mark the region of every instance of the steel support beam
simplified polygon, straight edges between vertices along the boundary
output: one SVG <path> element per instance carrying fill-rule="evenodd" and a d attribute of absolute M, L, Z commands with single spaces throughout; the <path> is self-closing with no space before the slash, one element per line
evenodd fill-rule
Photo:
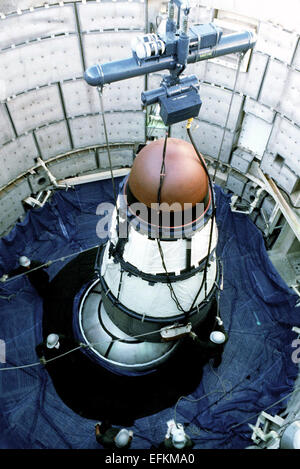
<path fill-rule="evenodd" d="M 66 179 L 58 181 L 59 185 L 65 185 L 70 186 L 88 183 L 111 178 L 111 172 L 109 171 L 101 171 L 103 172 L 99 172 L 85 175 Z M 118 177 L 125 176 L 130 172 L 131 168 L 124 168 L 120 169 L 115 169 L 113 172 L 114 177 Z"/>

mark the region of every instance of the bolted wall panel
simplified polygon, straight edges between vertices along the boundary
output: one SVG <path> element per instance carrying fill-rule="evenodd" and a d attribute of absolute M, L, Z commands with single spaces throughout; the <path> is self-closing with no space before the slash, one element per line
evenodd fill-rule
<path fill-rule="evenodd" d="M 300 41 L 298 38 L 298 43 L 295 52 L 294 57 L 292 63 L 292 64 L 296 69 L 300 70 Z"/>
<path fill-rule="evenodd" d="M 197 119 L 192 129 L 192 134 L 196 144 L 200 152 L 206 155 L 216 158 L 218 157 L 223 136 L 224 130 L 220 127 Z M 231 153 L 232 147 L 237 141 L 238 134 L 232 131 L 226 130 L 220 155 L 220 162 L 228 163 Z M 186 123 L 179 123 L 172 126 L 171 136 L 189 141 L 189 139 L 186 130 Z"/>
<path fill-rule="evenodd" d="M 63 7 L 59 6 L 48 8 L 43 8 L 37 9 L 31 12 L 25 12 L 21 15 L 15 14 L 9 17 L 0 19 L 0 48 L 3 49 L 12 45 L 13 44 L 19 44 L 41 37 L 64 33 L 76 32 L 76 21 L 73 5 L 66 5 Z"/>
<path fill-rule="evenodd" d="M 274 124 L 268 145 L 268 151 L 273 153 L 275 155 L 279 154 L 283 158 L 286 165 L 292 170 L 300 177 L 300 155 L 299 151 L 300 143 L 300 127 L 295 126 L 289 121 L 279 116 L 277 116 Z"/>
<path fill-rule="evenodd" d="M 249 67 L 247 72 L 240 72 L 237 82 L 236 91 L 237 91 L 252 97 L 252 98 L 257 99 L 268 60 L 268 56 L 264 54 L 253 52 L 251 58 Z M 191 69 L 189 65 L 189 70 L 197 75 L 202 80 L 206 82 L 213 83 L 233 90 L 236 74 L 236 70 L 214 62 L 214 58 L 210 60 L 199 62 L 193 65 Z"/>
<path fill-rule="evenodd" d="M 49 164 L 49 168 L 51 172 L 58 180 L 68 177 L 73 177 L 79 175 L 88 171 L 94 171 L 97 167 L 96 159 L 94 150 L 90 150 L 88 151 L 77 152 L 72 155 L 68 156 L 70 157 L 63 158 Z"/>
<path fill-rule="evenodd" d="M 62 91 L 65 105 L 66 113 L 68 117 L 73 117 L 85 114 L 100 112 L 100 105 L 98 93 L 97 88 L 88 85 L 83 79 L 79 79 L 66 82 L 62 84 Z"/>
<path fill-rule="evenodd" d="M 296 32 L 290 32 L 274 25 L 270 23 L 261 23 L 259 29 L 258 37 L 256 45 L 256 49 L 280 60 L 287 63 L 291 63 L 298 38 Z"/>
<path fill-rule="evenodd" d="M 0 164 L 1 168 L 0 177 L 0 187 L 4 186 L 8 182 L 12 180 L 35 165 L 34 159 L 39 155 L 32 135 L 28 134 L 20 137 L 5 145 L 0 148 Z"/>
<path fill-rule="evenodd" d="M 143 142 L 145 139 L 144 129 L 145 123 L 145 116 L 143 112 L 121 112 L 117 113 L 106 113 L 105 117 L 109 142 L 113 143 L 124 142 Z M 102 144 L 106 142 L 104 133 L 102 115 L 93 115 L 91 116 L 79 117 L 72 119 L 69 121 L 75 147 L 79 148 L 87 146 Z"/>
<path fill-rule="evenodd" d="M 111 162 L 113 167 L 131 167 L 133 162 L 133 149 L 120 148 L 118 149 L 110 149 Z M 109 169 L 110 166 L 109 161 L 108 154 L 106 149 L 98 149 L 98 156 L 100 168 L 105 169 Z"/>
<path fill-rule="evenodd" d="M 273 110 L 268 107 L 249 97 L 246 97 L 244 107 L 244 112 L 255 116 L 258 117 L 271 124 L 273 123 L 275 116 L 275 110 Z"/>
<path fill-rule="evenodd" d="M 46 123 L 64 119 L 64 117 L 57 86 L 49 86 L 25 93 L 24 93 L 8 101 L 8 108 L 18 134 L 21 134 L 27 131 L 46 124 Z"/>
<path fill-rule="evenodd" d="M 202 84 L 200 87 L 200 92 L 202 103 L 199 116 L 202 119 L 221 126 L 225 126 L 226 121 L 232 94 L 231 92 L 218 87 Z M 231 109 L 227 124 L 227 129 L 235 130 L 239 122 L 242 108 L 243 96 L 239 94 L 235 94 L 232 101 Z"/>
<path fill-rule="evenodd" d="M 240 135 L 238 144 L 245 149 L 253 153 L 259 160 L 263 155 L 272 129 L 272 125 L 265 121 L 250 114 L 248 114 L 244 119 L 243 126 Z"/>
<path fill-rule="evenodd" d="M 122 110 L 126 111 L 131 110 L 142 110 L 141 94 L 145 88 L 145 77 L 136 77 L 131 79 L 123 80 L 120 82 L 113 83 L 105 85 L 103 92 L 103 102 L 105 107 L 105 111 L 118 111 Z"/>
<path fill-rule="evenodd" d="M 231 167 L 235 169 L 244 174 L 246 174 L 247 173 L 251 163 L 254 159 L 254 155 L 240 148 L 237 148 L 237 149 L 233 151 L 232 157 L 230 163 Z"/>
<path fill-rule="evenodd" d="M 79 4 L 78 9 L 81 31 L 107 30 L 116 29 L 137 29 L 144 30 L 145 26 L 145 4 L 139 0 L 130 2 L 126 1 L 106 2 L 90 2 L 87 4 Z"/>
<path fill-rule="evenodd" d="M 277 60 L 270 60 L 267 68 L 265 78 L 263 82 L 259 99 L 262 103 L 268 106 L 276 108 L 279 106 L 284 89 L 286 78 L 287 80 L 288 70 L 287 65 Z"/>
<path fill-rule="evenodd" d="M 131 42 L 136 36 L 136 32 L 123 32 L 125 31 L 117 32 L 113 32 L 84 34 L 82 38 L 85 58 L 86 60 L 86 67 L 88 67 L 96 64 L 100 64 L 117 60 L 129 58 L 132 56 L 131 47 Z"/>
<path fill-rule="evenodd" d="M 71 144 L 68 131 L 66 121 L 61 121 L 63 122 L 54 123 L 50 125 L 47 125 L 36 130 L 35 133 L 38 144 L 41 154 L 42 158 L 46 160 L 59 154 L 62 154 L 71 150 Z"/>
<path fill-rule="evenodd" d="M 269 64 L 265 79 L 263 83 L 259 100 L 264 104 L 275 109 L 300 125 L 300 88 L 299 84 L 300 80 L 300 72 L 289 67 L 284 63 L 272 60 Z"/>
<path fill-rule="evenodd" d="M 103 86 L 103 103 L 105 112 L 109 111 L 130 110 L 141 110 L 141 94 L 144 89 L 144 77 L 138 77 Z M 97 88 L 90 86 L 83 80 L 74 80 L 62 84 L 62 88 L 67 116 L 72 117 L 79 116 L 85 114 L 97 113 L 101 112 L 100 99 Z"/>
<path fill-rule="evenodd" d="M 1 145 L 9 141 L 15 137 L 15 136 L 11 122 L 6 108 L 5 105 L 0 103 L 0 145 Z"/>
<path fill-rule="evenodd" d="M 23 206 L 22 201 L 32 193 L 27 180 L 23 179 L 24 180 L 18 182 L 14 184 L 14 187 L 0 193 L 0 210 L 1 214 L 0 221 L 0 233 L 3 233 L 11 227 L 11 225 L 15 223 L 18 218 L 26 214 Z"/>
<path fill-rule="evenodd" d="M 300 126 L 300 75 L 300 71 L 289 69 L 284 89 L 284 92 L 281 99 L 278 110 L 287 117 Z"/>
<path fill-rule="evenodd" d="M 70 35 L 72 36 L 58 37 L 37 41 L 0 52 L 0 68 L 3 72 L 5 76 L 6 96 L 11 96 L 36 87 L 78 76 L 82 76 L 83 71 L 79 48 L 79 44 L 77 35 Z"/>

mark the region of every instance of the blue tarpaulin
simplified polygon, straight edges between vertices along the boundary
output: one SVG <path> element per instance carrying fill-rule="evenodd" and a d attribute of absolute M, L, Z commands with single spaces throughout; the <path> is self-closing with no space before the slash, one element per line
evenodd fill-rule
<path fill-rule="evenodd" d="M 290 328 L 300 325 L 300 309 L 295 307 L 297 296 L 287 286 L 269 261 L 261 233 L 246 215 L 231 212 L 229 204 L 231 198 L 216 186 L 217 206 L 217 220 L 219 235 L 217 253 L 223 263 L 224 287 L 220 299 L 220 310 L 229 338 L 224 350 L 222 364 L 215 370 L 209 363 L 204 367 L 202 380 L 195 391 L 176 405 L 176 422 L 185 423 L 187 432 L 196 444 L 194 448 L 239 449 L 251 444 L 249 423 L 255 423 L 258 413 L 280 400 L 292 390 L 298 367 L 292 360 L 292 342 L 296 337 Z M 85 449 L 102 448 L 95 440 L 94 431 L 95 421 L 81 417 L 65 405 L 56 392 L 49 374 L 41 364 L 17 370 L 0 371 L 0 448 L 62 448 Z M 18 266 L 18 256 L 24 255 L 44 262 L 65 257 L 49 266 L 48 270 L 51 280 L 71 258 L 68 255 L 96 246 L 101 242 L 95 230 L 100 217 L 95 211 L 101 202 L 113 202 L 111 180 L 105 180 L 76 187 L 67 191 L 57 191 L 49 202 L 41 209 L 31 209 L 22 223 L 18 223 L 8 235 L 0 240 L 0 276 Z M 4 341 L 6 363 L 0 363 L 0 369 L 39 362 L 34 348 L 42 341 L 43 304 L 41 299 L 25 276 L 0 284 L 0 339 Z M 131 428 L 134 434 L 131 448 L 149 448 L 162 442 L 167 429 L 166 422 L 174 417 L 175 405 L 153 415 L 138 419 Z M 285 400 L 268 409 L 273 416 L 287 404 Z"/>

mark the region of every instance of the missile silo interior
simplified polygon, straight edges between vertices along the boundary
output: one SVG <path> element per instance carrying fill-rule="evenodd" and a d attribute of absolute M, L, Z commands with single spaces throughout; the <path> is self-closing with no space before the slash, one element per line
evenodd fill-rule
<path fill-rule="evenodd" d="M 107 84 L 101 89 L 89 85 L 84 78 L 85 71 L 91 66 L 130 58 L 132 41 L 138 36 L 162 32 L 168 18 L 168 2 L 153 0 L 86 0 L 76 1 L 4 0 L 0 6 L 0 274 L 4 276 L 17 267 L 20 255 L 45 263 L 50 277 L 53 296 L 44 303 L 25 276 L 0 281 L 0 423 L 2 448 L 58 448 L 87 449 L 100 448 L 94 437 L 94 424 L 104 418 L 133 430 L 132 449 L 156 449 L 167 431 L 166 422 L 171 419 L 183 424 L 196 449 L 300 448 L 296 435 L 300 418 L 300 399 L 298 378 L 300 319 L 300 82 L 299 2 L 291 0 L 284 2 L 233 2 L 229 0 L 206 0 L 190 2 L 189 26 L 210 23 L 222 29 L 224 35 L 246 30 L 257 36 L 255 46 L 243 54 L 235 53 L 187 64 L 184 74 L 195 74 L 200 84 L 201 110 L 190 126 L 195 145 L 202 155 L 214 184 L 215 196 L 206 189 L 216 203 L 217 257 L 211 260 L 212 280 L 211 291 L 218 295 L 220 312 L 228 337 L 219 367 L 215 368 L 209 362 L 200 367 L 201 357 L 191 342 L 178 352 L 168 343 L 139 342 L 144 362 L 135 374 L 134 361 L 126 344 L 144 330 L 135 320 L 122 325 L 122 337 L 113 359 L 108 360 L 109 352 L 87 347 L 88 342 L 98 342 L 104 335 L 108 322 L 121 313 L 108 295 L 122 296 L 115 285 L 112 274 L 118 263 L 109 261 L 110 251 L 99 253 L 105 204 L 115 204 L 114 191 L 122 191 L 133 166 L 143 152 L 165 136 L 166 128 L 156 105 L 142 106 L 141 94 L 159 87 L 167 71 L 163 70 Z M 46 364 L 38 359 L 36 348 L 54 328 L 61 326 L 64 331 L 73 329 L 77 342 L 66 347 L 75 350 Z M 169 126 L 169 141 L 184 140 L 191 145 L 184 120 Z M 123 301 L 121 311 L 134 311 L 138 283 Z M 155 298 L 154 272 L 149 270 L 145 283 L 145 298 Z M 95 322 L 104 307 L 109 311 L 101 331 L 94 333 Z M 162 303 L 153 302 L 153 322 Z M 87 302 L 97 308 L 97 318 L 92 315 Z M 162 361 L 161 370 L 152 372 L 151 367 Z M 100 282 L 94 279 L 96 264 Z M 126 279 L 131 286 L 135 273 Z M 104 289 L 106 302 L 99 299 Z M 115 322 L 110 327 L 118 335 Z"/>

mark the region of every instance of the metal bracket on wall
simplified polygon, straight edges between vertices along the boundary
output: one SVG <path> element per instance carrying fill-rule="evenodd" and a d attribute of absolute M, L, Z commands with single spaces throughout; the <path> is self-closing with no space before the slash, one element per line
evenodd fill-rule
<path fill-rule="evenodd" d="M 42 166 L 45 171 L 54 187 L 58 189 L 59 188 L 68 189 L 68 185 L 66 184 L 59 184 L 56 179 L 50 171 L 44 161 L 39 157 L 36 159 L 40 166 Z"/>
<path fill-rule="evenodd" d="M 69 178 L 62 180 L 59 181 L 59 184 L 65 186 L 71 187 L 76 185 L 88 183 L 97 181 L 111 178 L 111 174 L 110 171 L 100 171 L 102 172 L 93 173 L 85 175 Z M 130 168 L 120 168 L 122 169 L 118 169 L 114 170 L 114 177 L 120 177 L 128 175 L 130 171 Z"/>
<path fill-rule="evenodd" d="M 45 191 L 40 191 L 36 198 L 30 196 L 23 200 L 23 202 L 32 207 L 38 206 L 39 207 L 43 207 L 49 198 L 52 193 L 53 192 L 50 190 Z"/>
<path fill-rule="evenodd" d="M 262 411 L 257 420 L 256 425 L 249 424 L 249 426 L 253 432 L 251 438 L 255 444 L 260 445 L 264 448 L 268 447 L 270 449 L 278 449 L 280 444 L 280 438 L 279 436 L 281 428 L 285 422 L 281 417 L 277 415 L 273 416 L 263 411 Z"/>
<path fill-rule="evenodd" d="M 254 200 L 251 203 L 246 201 L 242 201 L 240 197 L 236 195 L 232 196 L 230 205 L 231 207 L 231 211 L 234 212 L 246 214 L 248 215 L 252 213 L 253 211 L 257 206 L 259 204 L 261 195 L 264 190 L 264 189 L 261 188 L 257 190 Z M 269 229 L 268 223 L 267 221 L 266 224 Z"/>
<path fill-rule="evenodd" d="M 258 168 L 260 176 L 263 181 L 267 191 L 271 194 L 273 198 L 278 205 L 281 211 L 288 223 L 298 240 L 300 241 L 300 217 L 295 212 L 288 204 L 275 183 L 271 178 L 263 173 L 260 168 Z"/>

